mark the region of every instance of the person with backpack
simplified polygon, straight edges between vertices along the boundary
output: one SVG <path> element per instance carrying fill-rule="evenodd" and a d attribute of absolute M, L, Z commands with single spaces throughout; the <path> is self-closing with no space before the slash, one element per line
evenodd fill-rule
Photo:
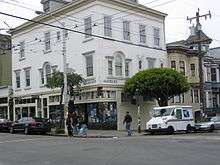
<path fill-rule="evenodd" d="M 126 132 L 127 130 L 127 136 L 131 136 L 132 135 L 131 128 L 132 118 L 130 114 L 128 113 L 130 112 L 126 112 L 126 114 L 124 118 L 123 124 L 125 124 Z"/>

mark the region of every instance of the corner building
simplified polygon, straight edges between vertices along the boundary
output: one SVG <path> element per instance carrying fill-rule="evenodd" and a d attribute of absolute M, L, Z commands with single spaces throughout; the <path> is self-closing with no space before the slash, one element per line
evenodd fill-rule
<path fill-rule="evenodd" d="M 52 0 L 42 1 L 46 14 L 37 17 L 32 20 L 58 26 L 64 25 L 65 28 L 81 32 L 79 33 L 68 30 L 64 30 L 30 22 L 27 22 L 13 30 L 12 41 L 13 47 L 12 72 L 14 95 L 14 120 L 24 116 L 37 116 L 48 117 L 55 121 L 59 121 L 63 116 L 63 110 L 59 103 L 60 88 L 52 90 L 45 87 L 47 81 L 47 77 L 55 70 L 63 71 L 63 57 L 62 53 L 63 45 L 62 39 L 63 33 L 66 42 L 67 70 L 72 70 L 81 75 L 86 79 L 86 83 L 82 88 L 78 97 L 74 100 L 78 110 L 84 112 L 88 123 L 88 127 L 96 129 L 123 129 L 123 117 L 128 110 L 133 118 L 133 128 L 137 130 L 137 105 L 131 103 L 132 98 L 125 97 L 122 92 L 122 88 L 125 81 L 139 71 L 149 68 L 167 66 L 167 57 L 165 41 L 165 20 L 166 14 L 160 12 L 139 4 L 137 1 L 119 0 L 79 0 L 70 2 L 55 9 L 50 9 Z M 142 127 L 144 128 L 145 123 L 149 118 L 149 111 L 153 106 L 157 106 L 155 102 L 144 99 L 141 104 L 141 115 Z"/>

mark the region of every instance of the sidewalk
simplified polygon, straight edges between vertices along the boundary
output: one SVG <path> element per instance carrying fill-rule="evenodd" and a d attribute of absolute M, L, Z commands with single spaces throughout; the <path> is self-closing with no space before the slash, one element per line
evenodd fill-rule
<path fill-rule="evenodd" d="M 126 137 L 127 135 L 126 131 L 122 131 L 110 130 L 89 130 L 88 129 L 86 138 L 113 138 Z M 64 134 L 60 134 L 50 133 L 47 135 L 54 136 L 61 136 L 65 137 L 68 135 Z M 143 133 L 138 134 L 140 133 L 134 131 L 132 136 L 136 136 L 135 137 L 139 136 L 143 136 Z M 85 139 L 85 136 L 78 135 L 74 135 L 73 137 L 80 138 L 84 137 Z"/>

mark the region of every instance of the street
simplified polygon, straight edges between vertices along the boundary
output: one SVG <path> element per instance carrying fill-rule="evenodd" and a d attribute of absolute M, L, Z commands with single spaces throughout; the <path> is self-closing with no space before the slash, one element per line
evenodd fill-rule
<path fill-rule="evenodd" d="M 110 164 L 119 165 L 125 164 L 128 165 L 147 165 L 145 164 L 154 165 L 172 165 L 176 164 L 181 165 L 197 164 L 204 165 L 220 165 L 220 159 L 219 155 L 220 151 L 220 139 L 219 133 L 189 134 L 164 135 L 127 137 L 111 138 L 79 138 L 69 139 L 66 137 L 59 137 L 35 135 L 29 135 L 0 133 L 0 165 L 24 165 L 28 164 L 35 165 L 89 165 L 112 165 Z"/>

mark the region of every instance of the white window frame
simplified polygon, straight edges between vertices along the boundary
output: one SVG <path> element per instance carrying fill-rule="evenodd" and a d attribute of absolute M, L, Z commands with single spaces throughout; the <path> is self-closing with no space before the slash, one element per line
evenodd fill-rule
<path fill-rule="evenodd" d="M 21 41 L 19 44 L 20 48 L 19 46 L 20 49 L 19 50 L 20 55 L 20 59 L 24 59 L 25 57 L 25 41 Z"/>
<path fill-rule="evenodd" d="M 46 32 L 44 33 L 45 43 L 45 52 L 49 52 L 51 49 L 51 34 L 49 30 L 48 32 Z"/>
<path fill-rule="evenodd" d="M 153 38 L 154 36 L 153 41 L 154 46 L 155 46 L 159 47 L 160 45 L 160 39 L 161 35 L 160 34 L 160 28 L 153 27 Z"/>
<path fill-rule="evenodd" d="M 21 87 L 21 70 L 17 70 L 13 72 L 15 72 L 15 83 L 16 81 L 15 85 L 16 83 L 16 89 L 20 89 Z M 18 84 L 19 84 L 19 85 L 18 86 Z"/>
<path fill-rule="evenodd" d="M 127 60 L 126 58 L 125 63 L 125 76 L 128 77 L 130 76 L 130 60 Z"/>
<path fill-rule="evenodd" d="M 118 53 L 115 58 L 115 75 L 117 76 L 121 76 L 119 77 L 123 76 L 123 58 L 121 54 L 119 53 Z M 118 60 L 120 61 L 117 61 Z"/>
<path fill-rule="evenodd" d="M 112 37 L 112 17 L 107 15 L 105 15 L 104 18 L 104 36 L 108 37 Z"/>
<path fill-rule="evenodd" d="M 40 84 L 43 85 L 45 84 L 45 80 L 43 67 L 42 69 L 39 69 L 40 80 Z"/>
<path fill-rule="evenodd" d="M 26 68 L 24 69 L 25 77 L 25 87 L 30 87 L 31 85 L 31 69 L 30 68 Z"/>
<path fill-rule="evenodd" d="M 85 17 L 84 22 L 85 36 L 85 38 L 91 38 L 92 32 L 92 17 L 91 16 L 86 18 Z"/>
<path fill-rule="evenodd" d="M 146 34 L 146 26 L 147 25 L 139 24 L 139 33 L 140 37 L 139 35 L 140 39 L 140 43 L 145 44 L 146 44 L 146 37 L 147 39 Z"/>
<path fill-rule="evenodd" d="M 93 54 L 89 54 L 85 56 L 86 66 L 86 76 L 89 77 L 94 76 L 94 72 L 93 61 Z"/>
<path fill-rule="evenodd" d="M 123 23 L 123 39 L 129 41 L 131 40 L 131 28 L 130 21 L 126 20 L 124 20 Z"/>
<path fill-rule="evenodd" d="M 112 76 L 113 74 L 113 60 L 112 59 L 108 59 L 108 75 Z M 111 66 L 110 64 L 111 62 Z"/>

